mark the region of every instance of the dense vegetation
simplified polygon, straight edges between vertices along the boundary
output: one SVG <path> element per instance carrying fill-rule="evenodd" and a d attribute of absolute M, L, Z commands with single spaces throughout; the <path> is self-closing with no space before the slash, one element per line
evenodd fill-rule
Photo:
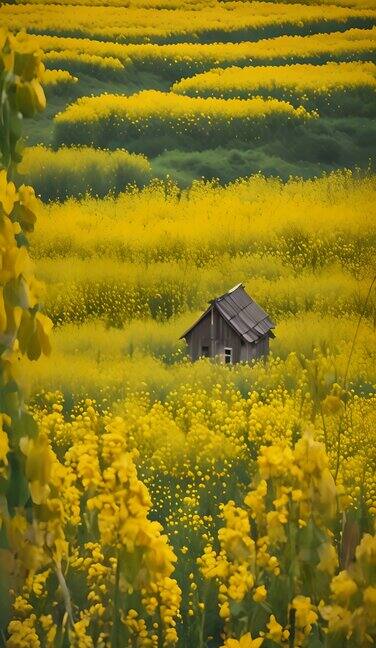
<path fill-rule="evenodd" d="M 29 181 L 43 200 L 63 200 L 71 195 L 82 196 L 93 192 L 98 196 L 105 196 L 111 192 L 119 193 L 129 185 L 142 186 L 148 183 L 151 177 L 151 171 L 150 164 L 145 156 L 132 154 L 122 149 L 109 152 L 102 149 L 94 149 L 90 147 L 62 147 L 55 151 L 49 148 L 39 145 L 26 150 L 22 163 L 19 167 L 18 172 L 21 179 L 26 176 Z"/>

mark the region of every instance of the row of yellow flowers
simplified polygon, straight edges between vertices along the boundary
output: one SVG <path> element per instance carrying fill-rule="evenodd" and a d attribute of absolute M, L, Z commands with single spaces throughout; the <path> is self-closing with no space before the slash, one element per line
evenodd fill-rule
<path fill-rule="evenodd" d="M 194 127 L 195 123 L 202 121 L 207 123 L 220 121 L 224 128 L 233 121 L 244 120 L 261 120 L 273 115 L 287 116 L 292 119 L 309 118 L 310 116 L 304 108 L 295 109 L 287 102 L 275 100 L 265 100 L 258 97 L 248 100 L 224 100 L 213 98 L 206 99 L 186 97 L 154 90 L 146 90 L 130 96 L 114 94 L 105 94 L 95 97 L 81 97 L 53 119 L 57 125 L 73 123 L 96 123 L 96 129 L 101 121 L 112 120 L 124 123 L 123 129 L 128 124 L 140 130 L 146 127 L 148 121 L 154 120 L 164 123 L 170 123 L 177 128 Z"/>
<path fill-rule="evenodd" d="M 256 32 L 260 34 L 267 33 L 268 28 L 303 30 L 305 25 L 314 25 L 317 32 L 320 25 L 328 21 L 341 26 L 355 27 L 362 23 L 366 27 L 370 27 L 375 17 L 374 10 L 330 6 L 322 7 L 318 5 L 296 5 L 291 7 L 287 4 L 271 3 L 253 3 L 235 2 L 231 4 L 219 3 L 215 6 L 203 7 L 194 11 L 183 9 L 175 9 L 172 18 L 170 10 L 160 9 L 156 11 L 142 8 L 97 6 L 88 14 L 87 7 L 67 5 L 64 11 L 64 22 L 61 21 L 61 9 L 59 5 L 27 5 L 9 6 L 4 4 L 0 10 L 0 16 L 8 28 L 16 31 L 27 28 L 40 33 L 64 33 L 108 40 L 142 41 L 183 37 L 187 40 L 196 38 L 202 34 L 223 32 L 228 34 L 235 33 L 240 30 Z"/>
<path fill-rule="evenodd" d="M 75 83 L 79 80 L 69 72 L 65 70 L 57 69 L 47 69 L 43 71 L 42 82 L 43 86 L 55 86 Z"/>
<path fill-rule="evenodd" d="M 249 0 L 92 0 L 91 4 L 110 7 L 125 7 L 154 9 L 181 9 L 194 11 L 210 7 L 217 7 L 222 8 L 223 3 L 226 2 L 228 7 L 231 8 L 242 1 L 245 5 L 249 4 Z M 370 9 L 374 8 L 373 1 L 369 0 L 294 0 L 294 4 L 317 5 L 332 5 L 340 7 L 349 7 Z M 71 4 L 72 0 L 16 0 L 16 4 L 31 4 L 44 5 L 51 4 L 58 5 Z M 75 0 L 75 5 L 84 5 L 88 0 Z M 279 4 L 281 0 L 272 0 Z"/>
<path fill-rule="evenodd" d="M 82 52 L 72 51 L 54 51 L 52 50 L 45 53 L 43 57 L 45 63 L 49 66 L 59 65 L 60 66 L 69 65 L 71 69 L 73 66 L 78 70 L 90 69 L 93 71 L 103 71 L 107 72 L 114 71 L 120 71 L 124 70 L 124 65 L 118 58 L 110 56 L 104 56 Z"/>
<path fill-rule="evenodd" d="M 331 62 L 322 65 L 304 64 L 295 64 L 283 66 L 267 66 L 215 68 L 208 72 L 199 74 L 176 82 L 171 88 L 174 93 L 192 96 L 240 97 L 242 98 L 264 92 L 270 92 L 276 90 L 283 92 L 292 91 L 298 95 L 303 95 L 308 92 L 319 95 L 341 90 L 345 92 L 365 88 L 375 91 L 376 85 L 376 64 L 369 62 L 358 61 L 341 63 Z"/>
<path fill-rule="evenodd" d="M 317 114 L 308 112 L 304 107 L 295 108 L 287 101 L 257 97 L 246 100 L 209 98 L 194 98 L 152 90 L 146 90 L 130 96 L 111 94 L 80 98 L 54 117 L 54 140 L 57 145 L 86 144 L 104 148 L 109 141 L 130 142 L 133 147 L 140 138 L 148 137 L 150 147 L 152 141 L 158 150 L 162 148 L 166 139 L 175 138 L 175 144 L 181 140 L 191 146 L 195 141 L 198 147 L 214 147 L 225 141 L 257 141 L 262 137 L 268 139 L 280 128 L 285 128 L 289 122 L 297 122 L 315 118 Z"/>
<path fill-rule="evenodd" d="M 210 6 L 218 6 L 220 0 L 91 0 L 91 6 L 112 7 L 127 7 L 157 9 L 181 9 L 194 10 L 204 8 Z M 46 5 L 50 4 L 57 5 L 71 5 L 73 0 L 16 0 L 16 4 L 41 5 Z M 82 5 L 87 6 L 87 0 L 75 0 L 75 5 Z M 362 1 L 365 3 L 367 0 L 348 0 L 355 4 Z M 341 1 L 336 3 L 332 3 L 341 5 Z"/>
<path fill-rule="evenodd" d="M 350 29 L 343 32 L 334 32 L 327 34 L 317 34 L 306 36 L 283 36 L 251 42 L 202 44 L 190 43 L 182 43 L 161 45 L 153 44 L 125 44 L 82 38 L 42 35 L 19 35 L 19 40 L 28 39 L 36 47 L 40 47 L 46 52 L 51 50 L 75 52 L 100 56 L 117 58 L 124 63 L 131 61 L 138 67 L 151 67 L 173 75 L 178 79 L 182 76 L 205 70 L 209 70 L 215 66 L 249 64 L 249 62 L 288 61 L 327 58 L 338 59 L 373 57 L 376 47 L 376 27 L 372 29 Z"/>

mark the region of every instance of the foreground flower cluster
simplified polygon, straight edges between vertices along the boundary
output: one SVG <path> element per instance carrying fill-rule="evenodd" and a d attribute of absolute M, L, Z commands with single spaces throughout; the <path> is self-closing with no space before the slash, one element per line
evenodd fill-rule
<path fill-rule="evenodd" d="M 7 584 L 11 595 L 7 647 L 56 646 L 63 640 L 73 646 L 115 647 L 210 646 L 233 648 L 339 646 L 369 647 L 375 635 L 375 596 L 376 540 L 373 536 L 373 513 L 361 514 L 364 503 L 343 486 L 343 456 L 336 485 L 333 477 L 336 458 L 326 454 L 319 426 L 311 426 L 306 418 L 306 406 L 300 420 L 286 392 L 264 403 L 255 394 L 246 400 L 230 390 L 223 394 L 217 387 L 210 396 L 190 391 L 172 394 L 168 403 L 149 406 L 145 398 L 135 397 L 122 406 L 122 417 L 102 410 L 89 398 L 67 418 L 61 396 L 51 392 L 34 412 L 40 432 L 36 440 L 21 439 L 34 519 L 31 525 L 27 508 L 4 522 L 10 546 L 2 560 L 8 564 Z M 335 395 L 324 401 L 325 417 L 328 422 L 328 444 L 333 442 L 330 422 L 339 406 Z M 351 415 L 356 420 L 354 404 Z"/>
<path fill-rule="evenodd" d="M 272 640 L 272 645 L 301 647 L 311 645 L 309 640 L 320 635 L 320 618 L 329 621 L 325 646 L 345 645 L 349 639 L 357 646 L 372 645 L 375 628 L 374 599 L 376 592 L 373 581 L 376 552 L 376 538 L 366 534 L 356 550 L 356 564 L 351 563 L 350 572 L 344 570 L 333 577 L 338 567 L 338 548 L 335 537 L 328 526 L 343 505 L 328 467 L 328 459 L 322 446 L 306 433 L 292 449 L 275 446 L 263 446 L 257 461 L 258 465 L 252 488 L 245 497 L 243 506 L 238 508 L 232 500 L 221 508 L 225 525 L 218 532 L 219 552 L 207 545 L 203 558 L 199 561 L 204 577 L 218 582 L 219 615 L 225 621 L 226 647 L 243 645 L 257 648 L 264 640 Z M 331 591 L 332 604 L 326 606 L 323 601 L 328 597 L 328 585 Z M 252 641 L 250 631 L 261 638 Z M 341 540 L 343 546 L 348 541 L 344 533 Z"/>
<path fill-rule="evenodd" d="M 175 619 L 178 615 L 181 593 L 176 581 L 171 577 L 176 557 L 160 524 L 149 519 L 151 503 L 148 491 L 137 475 L 133 453 L 127 452 L 123 420 L 107 416 L 100 420 L 88 401 L 85 412 L 64 428 L 71 445 L 60 462 L 50 445 L 47 428 L 41 423 L 39 435 L 35 441 L 21 440 L 20 444 L 26 457 L 26 470 L 34 513 L 33 524 L 29 523 L 27 510 L 3 521 L 10 542 L 9 555 L 16 557 L 8 576 L 13 590 L 13 615 L 8 627 L 9 637 L 7 645 L 13 648 L 24 646 L 56 646 L 59 638 L 68 637 L 71 646 L 110 646 L 136 645 L 149 647 L 176 645 Z"/>

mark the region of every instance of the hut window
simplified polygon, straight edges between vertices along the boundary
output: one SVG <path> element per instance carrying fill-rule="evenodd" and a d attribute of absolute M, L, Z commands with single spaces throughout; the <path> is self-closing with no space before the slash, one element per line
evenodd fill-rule
<path fill-rule="evenodd" d="M 224 352 L 225 365 L 226 364 L 232 364 L 233 360 L 232 348 L 228 347 L 225 347 Z"/>
<path fill-rule="evenodd" d="M 209 357 L 209 346 L 205 345 L 201 347 L 201 356 L 204 357 Z"/>

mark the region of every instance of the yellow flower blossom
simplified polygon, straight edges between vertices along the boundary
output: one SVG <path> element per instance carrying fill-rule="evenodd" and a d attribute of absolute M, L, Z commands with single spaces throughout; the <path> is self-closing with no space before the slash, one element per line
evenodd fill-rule
<path fill-rule="evenodd" d="M 295 597 L 292 601 L 291 606 L 295 611 L 295 621 L 297 628 L 303 630 L 304 634 L 309 635 L 311 631 L 313 624 L 317 621 L 318 617 L 317 613 L 313 610 L 313 606 L 309 597 L 299 595 Z"/>
<path fill-rule="evenodd" d="M 265 638 L 260 638 L 252 639 L 251 633 L 247 633 L 242 635 L 240 639 L 236 639 L 230 638 L 226 639 L 225 642 L 221 648 L 259 648 L 262 644 Z"/>
<path fill-rule="evenodd" d="M 327 572 L 328 574 L 333 575 L 338 565 L 338 557 L 335 548 L 332 544 L 328 543 L 321 544 L 318 549 L 318 552 L 320 560 L 317 566 L 317 568 L 321 571 Z"/>
<path fill-rule="evenodd" d="M 277 511 L 269 511 L 266 516 L 267 520 L 267 533 L 270 540 L 271 544 L 283 543 L 287 541 L 286 533 L 284 528 L 284 524 L 286 524 L 287 520 L 286 516 L 281 514 Z"/>
<path fill-rule="evenodd" d="M 288 447 L 286 448 L 275 446 L 271 446 L 267 447 L 262 447 L 258 461 L 261 477 L 264 479 L 268 479 L 274 477 L 278 477 L 284 474 L 293 460 L 292 450 Z"/>
<path fill-rule="evenodd" d="M 270 615 L 269 621 L 267 624 L 268 632 L 266 636 L 270 639 L 279 644 L 284 641 L 288 640 L 289 636 L 289 632 L 287 629 L 283 629 L 283 625 L 279 624 L 274 615 Z"/>
<path fill-rule="evenodd" d="M 363 597 L 364 603 L 369 609 L 372 613 L 372 614 L 376 614 L 376 587 L 372 586 L 368 586 L 364 591 L 363 593 Z"/>
<path fill-rule="evenodd" d="M 331 582 L 331 590 L 336 599 L 340 602 L 346 602 L 354 595 L 358 588 L 356 583 L 349 575 L 346 571 L 341 571 L 338 575 L 333 578 Z"/>
<path fill-rule="evenodd" d="M 253 600 L 258 603 L 263 601 L 266 599 L 267 595 L 267 591 L 265 585 L 260 585 L 262 586 L 257 587 L 254 592 L 253 595 Z"/>
<path fill-rule="evenodd" d="M 38 504 L 45 502 L 50 492 L 50 482 L 53 463 L 55 460 L 55 456 L 51 449 L 47 435 L 40 433 L 35 440 L 23 437 L 20 443 L 21 449 L 26 455 L 26 475 L 29 481 L 31 494 L 34 502 Z"/>

